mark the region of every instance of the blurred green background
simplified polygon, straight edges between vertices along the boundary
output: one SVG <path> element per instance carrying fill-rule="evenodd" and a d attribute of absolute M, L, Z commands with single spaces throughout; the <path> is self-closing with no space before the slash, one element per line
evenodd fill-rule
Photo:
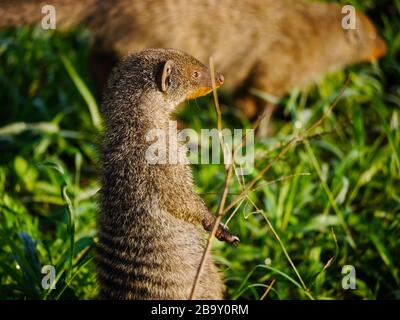
<path fill-rule="evenodd" d="M 299 132 L 294 123 L 301 121 L 304 128 L 315 122 L 339 93 L 347 76 L 350 81 L 343 97 L 334 111 L 320 127 L 321 135 L 299 144 L 274 165 L 258 186 L 241 205 L 229 223 L 230 230 L 241 238 L 241 244 L 236 248 L 215 240 L 213 250 L 215 258 L 224 274 L 230 299 L 260 299 L 270 283 L 275 282 L 265 299 L 400 299 L 399 259 L 396 255 L 400 253 L 400 61 L 400 1 L 371 1 L 349 1 L 368 13 L 376 23 L 389 48 L 387 55 L 377 63 L 353 66 L 344 71 L 331 74 L 316 86 L 305 92 L 294 91 L 280 103 L 278 112 L 273 119 L 274 135 L 256 142 L 255 174 L 244 178 L 248 182 L 279 152 L 280 146 Z M 0 30 L 0 299 L 94 299 L 98 291 L 93 255 L 96 242 L 98 171 L 97 146 L 100 103 L 88 67 L 91 35 L 85 30 L 56 33 L 33 28 Z M 222 192 L 225 171 L 218 165 L 194 165 L 194 173 L 199 192 L 213 211 L 217 208 L 219 197 L 212 192 Z M 178 116 L 189 126 L 197 130 L 216 127 L 216 117 L 211 96 L 188 103 Z M 233 108 L 231 93 L 222 91 L 221 98 L 224 128 L 247 128 L 251 126 L 237 108 Z M 54 265 L 57 273 L 55 290 L 44 290 L 41 286 L 43 265 Z M 342 267 L 351 264 L 356 270 L 356 290 L 344 290 L 342 286 Z M 229 192 L 238 193 L 243 186 L 235 179 Z"/>

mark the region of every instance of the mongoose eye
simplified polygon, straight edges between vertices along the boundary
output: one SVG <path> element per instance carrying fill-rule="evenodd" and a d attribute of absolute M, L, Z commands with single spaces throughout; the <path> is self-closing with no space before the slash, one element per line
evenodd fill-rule
<path fill-rule="evenodd" d="M 200 74 L 198 71 L 194 71 L 192 75 L 194 79 L 195 77 L 195 79 L 199 78 Z"/>

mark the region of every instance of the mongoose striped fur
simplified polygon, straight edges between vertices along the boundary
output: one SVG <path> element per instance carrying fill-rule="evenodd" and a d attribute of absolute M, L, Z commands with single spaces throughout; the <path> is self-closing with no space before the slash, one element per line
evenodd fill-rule
<path fill-rule="evenodd" d="M 105 129 L 102 147 L 102 171 L 100 197 L 99 245 L 97 259 L 98 272 L 102 298 L 111 299 L 188 299 L 205 246 L 205 231 L 201 227 L 210 232 L 215 219 L 194 189 L 190 167 L 186 164 L 151 164 L 146 157 L 146 152 L 152 142 L 146 140 L 146 133 L 153 129 L 167 130 L 171 115 L 178 103 L 209 93 L 213 88 L 209 69 L 193 57 L 174 49 L 149 49 L 124 58 L 111 74 L 102 107 L 105 119 Z M 195 299 L 223 299 L 224 285 L 212 258 L 208 257 L 195 295 Z M 235 244 L 238 240 L 221 223 L 216 234 L 218 239 Z M 217 74 L 215 82 L 218 86 L 224 82 L 223 75 Z"/>

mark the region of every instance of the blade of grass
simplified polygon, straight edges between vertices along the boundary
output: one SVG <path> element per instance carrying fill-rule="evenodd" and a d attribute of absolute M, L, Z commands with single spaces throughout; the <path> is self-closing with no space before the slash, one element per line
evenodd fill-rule
<path fill-rule="evenodd" d="M 281 247 L 289 263 L 293 269 L 301 284 L 303 290 L 308 293 L 307 296 L 308 296 L 312 299 L 314 299 L 310 293 L 301 276 L 289 255 L 284 244 L 283 243 L 281 239 L 275 230 L 275 229 L 266 215 L 264 211 L 259 209 L 256 205 L 251 199 L 251 198 L 247 196 L 247 198 L 251 203 L 253 206 L 257 211 L 259 213 L 263 216 L 274 235 Z"/>
<path fill-rule="evenodd" d="M 92 122 L 95 128 L 100 131 L 102 128 L 102 121 L 97 103 L 95 99 L 86 85 L 74 67 L 69 59 L 65 56 L 61 54 L 61 59 L 68 73 L 76 87 L 85 101 L 88 107 L 91 116 Z"/>
<path fill-rule="evenodd" d="M 346 222 L 344 214 L 338 207 L 335 201 L 335 199 L 329 187 L 323 177 L 322 170 L 308 141 L 305 139 L 304 143 L 307 152 L 311 162 L 318 176 L 322 186 L 328 198 L 329 202 L 339 219 L 343 229 L 345 231 L 348 241 L 352 248 L 356 248 L 356 245 L 352 236 L 349 228 Z"/>

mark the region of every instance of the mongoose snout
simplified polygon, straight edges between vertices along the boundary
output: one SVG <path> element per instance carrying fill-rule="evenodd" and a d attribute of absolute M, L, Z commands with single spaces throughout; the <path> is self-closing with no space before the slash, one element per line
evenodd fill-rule
<path fill-rule="evenodd" d="M 364 38 L 368 39 L 371 44 L 370 48 L 366 50 L 361 50 L 367 52 L 366 58 L 364 60 L 367 62 L 372 62 L 382 57 L 386 54 L 387 50 L 387 45 L 383 38 L 378 35 L 376 28 L 368 17 L 364 13 L 359 13 L 359 23 L 364 26 L 360 28 L 365 34 Z"/>
<path fill-rule="evenodd" d="M 217 81 L 221 86 L 224 82 L 224 80 L 225 80 L 223 75 L 222 74 L 218 74 L 217 77 Z"/>
<path fill-rule="evenodd" d="M 216 219 L 195 191 L 190 167 L 184 163 L 150 163 L 145 156 L 152 142 L 147 140 L 146 134 L 154 129 L 167 132 L 173 110 L 183 101 L 204 95 L 223 84 L 224 80 L 222 74 L 216 73 L 214 82 L 209 68 L 191 56 L 180 51 L 171 49 L 147 49 L 123 59 L 115 69 L 109 80 L 102 107 L 105 120 L 105 131 L 101 151 L 102 166 L 100 200 L 99 242 L 97 260 L 98 276 L 101 287 L 101 297 L 109 299 L 188 299 L 191 291 L 205 246 L 205 231 L 211 231 Z M 212 259 L 208 255 L 195 295 L 196 299 L 222 299 L 224 290 L 224 284 Z M 236 245 L 240 240 L 230 233 L 224 225 L 219 224 L 216 234 L 217 239 Z M 179 157 L 187 157 L 184 149 L 178 149 Z"/>
<path fill-rule="evenodd" d="M 387 50 L 387 45 L 385 41 L 380 37 L 377 37 L 375 41 L 376 43 L 375 49 L 373 50 L 372 57 L 372 61 L 376 60 L 382 57 L 386 54 Z"/>

